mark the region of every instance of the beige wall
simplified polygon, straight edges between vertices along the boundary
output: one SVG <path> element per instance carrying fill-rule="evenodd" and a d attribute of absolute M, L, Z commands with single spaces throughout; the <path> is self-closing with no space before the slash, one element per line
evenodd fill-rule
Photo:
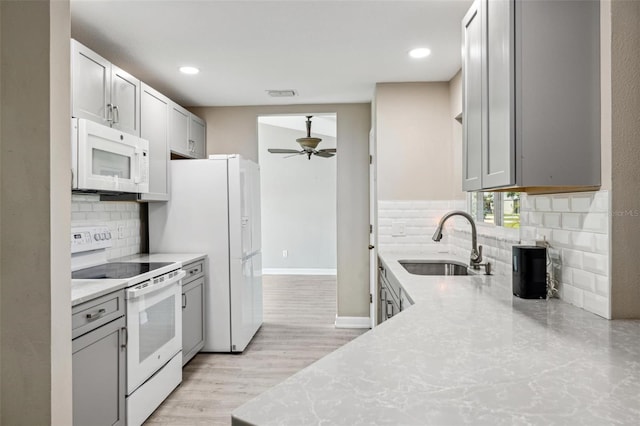
<path fill-rule="evenodd" d="M 267 106 L 189 108 L 193 112 L 207 121 L 207 154 L 226 154 L 237 153 L 258 162 L 258 116 L 273 114 L 300 114 L 337 113 L 337 249 L 338 315 L 348 317 L 369 317 L 369 257 L 367 248 L 369 235 L 368 150 L 368 137 L 371 124 L 371 104 L 336 104 Z"/>
<path fill-rule="evenodd" d="M 453 184 L 454 172 L 451 166 L 453 158 L 453 141 L 449 86 L 448 82 L 421 83 L 380 83 L 376 85 L 375 103 L 378 180 L 378 200 L 449 200 L 454 198 Z"/>
<path fill-rule="evenodd" d="M 462 125 L 461 121 L 456 120 L 456 117 L 462 114 L 462 71 L 460 70 L 449 82 L 449 88 L 450 120 L 452 128 L 452 199 L 462 200 L 466 199 L 466 193 L 462 191 Z"/>
<path fill-rule="evenodd" d="M 1 2 L 1 74 L 0 141 L 1 162 L 0 174 L 1 196 L 0 253 L 1 359 L 1 423 L 15 425 L 71 425 L 71 352 L 69 223 L 70 219 L 70 163 L 69 142 L 70 126 L 69 47 L 70 27 L 69 2 L 56 0 L 32 2 Z"/>
<path fill-rule="evenodd" d="M 638 118 L 640 111 L 640 35 L 640 1 L 612 1 L 611 6 L 611 14 L 612 36 L 611 40 L 612 116 L 612 148 L 611 152 L 612 166 L 612 227 L 611 268 L 612 286 L 611 309 L 613 318 L 640 318 L 640 264 L 637 259 L 640 248 L 640 194 L 638 187 L 640 180 L 640 122 Z"/>

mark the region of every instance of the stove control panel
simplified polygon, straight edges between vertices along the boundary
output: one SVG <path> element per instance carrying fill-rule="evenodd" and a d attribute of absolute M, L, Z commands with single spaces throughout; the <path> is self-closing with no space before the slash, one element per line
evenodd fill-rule
<path fill-rule="evenodd" d="M 71 229 L 71 254 L 76 253 L 108 248 L 113 246 L 111 230 L 106 226 L 87 226 L 85 227 L 77 227 Z"/>

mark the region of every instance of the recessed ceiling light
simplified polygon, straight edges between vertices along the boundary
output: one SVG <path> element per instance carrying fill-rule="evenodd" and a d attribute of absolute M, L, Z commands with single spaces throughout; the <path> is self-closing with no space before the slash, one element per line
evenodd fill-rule
<path fill-rule="evenodd" d="M 424 58 L 430 55 L 431 51 L 427 48 L 416 48 L 409 51 L 409 55 L 413 58 Z"/>
<path fill-rule="evenodd" d="M 180 72 L 181 72 L 185 74 L 193 75 L 198 74 L 200 70 L 198 68 L 190 66 L 183 66 L 179 68 Z"/>

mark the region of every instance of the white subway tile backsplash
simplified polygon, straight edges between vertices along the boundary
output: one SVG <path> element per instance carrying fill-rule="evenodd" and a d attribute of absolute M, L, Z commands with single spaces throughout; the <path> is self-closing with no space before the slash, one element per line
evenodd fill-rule
<path fill-rule="evenodd" d="M 571 233 L 571 239 L 570 246 L 577 250 L 583 251 L 594 252 L 595 250 L 595 234 L 587 232 L 573 231 Z"/>
<path fill-rule="evenodd" d="M 570 211 L 569 198 L 568 196 L 554 196 L 551 201 L 552 206 L 552 210 L 558 212 L 566 212 Z"/>
<path fill-rule="evenodd" d="M 578 307 L 583 308 L 584 304 L 584 291 L 580 289 L 570 285 L 563 283 L 560 288 L 560 297 L 561 299 Z"/>
<path fill-rule="evenodd" d="M 579 195 L 571 195 L 571 212 L 589 212 L 592 204 L 594 200 L 593 194 L 583 194 Z"/>
<path fill-rule="evenodd" d="M 611 318 L 610 309 L 609 299 L 605 297 L 593 293 L 587 292 L 583 292 L 583 308 L 589 311 L 601 316 L 605 318 Z"/>
<path fill-rule="evenodd" d="M 532 204 L 535 206 L 535 210 L 538 211 L 551 211 L 551 198 L 547 196 L 537 196 L 530 199 L 535 202 Z"/>
<path fill-rule="evenodd" d="M 604 276 L 608 276 L 609 274 L 608 256 L 599 254 L 584 252 L 583 257 L 584 269 Z"/>
<path fill-rule="evenodd" d="M 583 229 L 587 231 L 604 234 L 608 233 L 609 222 L 609 218 L 607 214 L 603 213 L 588 213 L 584 219 L 583 225 Z"/>
<path fill-rule="evenodd" d="M 563 228 L 571 230 L 581 230 L 584 216 L 584 214 L 578 213 L 563 213 L 562 218 Z"/>
<path fill-rule="evenodd" d="M 550 228 L 561 228 L 561 214 L 559 213 L 544 213 L 543 218 L 543 223 L 545 227 Z"/>
<path fill-rule="evenodd" d="M 71 220 L 72 226 L 107 225 L 114 237 L 112 248 L 107 250 L 107 257 L 111 259 L 127 255 L 140 253 L 141 244 L 140 233 L 140 205 L 135 202 L 101 202 L 99 196 L 94 194 L 72 194 L 72 209 Z M 124 238 L 118 238 L 118 227 L 124 227 Z"/>
<path fill-rule="evenodd" d="M 610 281 L 608 277 L 602 275 L 594 274 L 595 280 L 595 292 L 599 295 L 605 297 L 609 297 L 610 293 Z"/>
<path fill-rule="evenodd" d="M 595 293 L 596 289 L 596 281 L 595 274 L 582 270 L 578 269 L 574 269 L 571 271 L 572 277 L 571 281 L 574 286 L 592 293 Z"/>
<path fill-rule="evenodd" d="M 608 235 L 600 234 L 593 234 L 594 240 L 594 246 L 595 250 L 594 251 L 601 254 L 608 254 L 609 252 L 609 245 L 610 241 Z"/>
<path fill-rule="evenodd" d="M 594 194 L 594 201 L 591 211 L 593 212 L 610 213 L 609 196 L 609 191 L 599 191 Z"/>
<path fill-rule="evenodd" d="M 569 249 L 562 249 L 561 255 L 563 264 L 566 266 L 574 267 L 579 269 L 583 269 L 583 254 L 582 252 Z"/>
<path fill-rule="evenodd" d="M 528 224 L 532 226 L 542 226 L 544 225 L 543 220 L 544 215 L 540 212 L 530 212 L 528 216 Z"/>
<path fill-rule="evenodd" d="M 520 229 L 510 229 L 478 223 L 478 241 L 484 248 L 484 258 L 493 262 L 496 275 L 511 275 L 511 246 L 518 244 L 529 245 L 545 237 L 551 246 L 549 252 L 555 277 L 559 282 L 559 298 L 602 316 L 608 317 L 610 287 L 609 268 L 609 232 L 610 212 L 608 191 L 552 195 L 533 195 L 521 194 Z M 398 239 L 380 240 L 380 246 L 399 250 L 421 250 L 438 247 L 464 257 L 468 256 L 471 236 L 469 223 L 460 217 L 446 223 L 443 242 L 436 244 L 431 241 L 431 236 L 440 217 L 448 211 L 454 209 L 467 210 L 466 202 L 461 200 L 441 201 L 393 201 L 379 202 L 379 236 L 390 235 L 392 219 L 406 221 L 407 240 Z"/>

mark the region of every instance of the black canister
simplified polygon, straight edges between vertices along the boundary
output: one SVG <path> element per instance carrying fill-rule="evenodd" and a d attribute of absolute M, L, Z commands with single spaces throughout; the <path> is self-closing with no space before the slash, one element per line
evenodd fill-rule
<path fill-rule="evenodd" d="M 547 258 L 546 248 L 537 246 L 512 246 L 512 264 L 513 277 L 512 286 L 514 295 L 526 299 L 542 299 L 547 297 L 547 276 L 546 272 Z"/>

